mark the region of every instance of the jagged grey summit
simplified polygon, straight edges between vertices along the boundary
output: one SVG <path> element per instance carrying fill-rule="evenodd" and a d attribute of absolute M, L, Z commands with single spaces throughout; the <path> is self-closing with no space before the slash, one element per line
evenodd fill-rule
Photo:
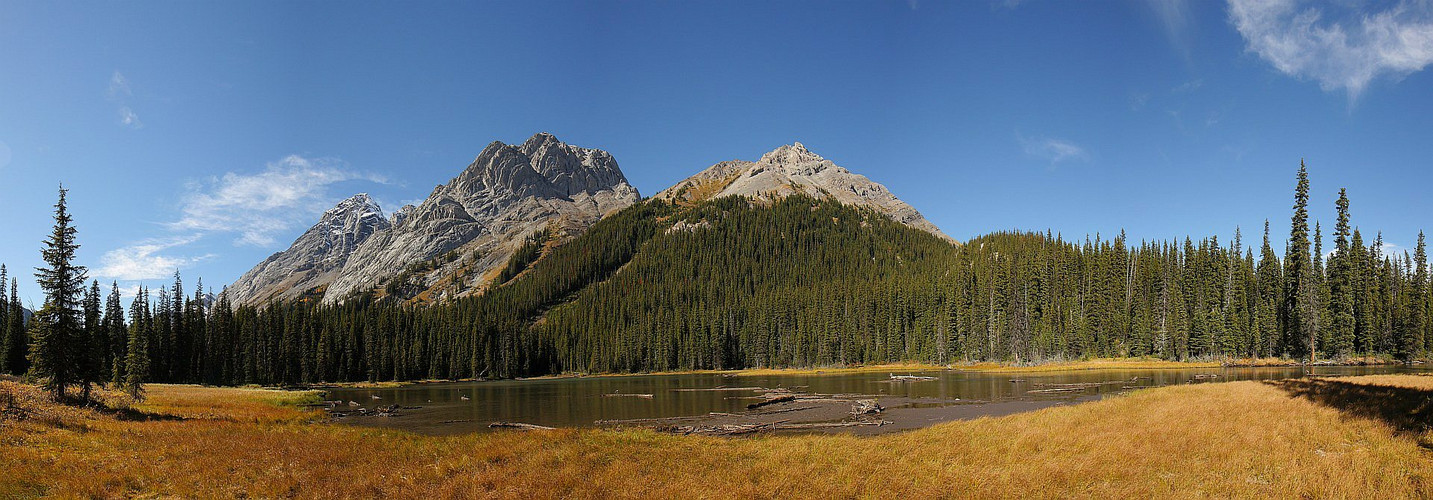
<path fill-rule="evenodd" d="M 379 289 L 398 289 L 433 300 L 481 292 L 518 247 L 536 232 L 549 228 L 558 239 L 572 238 L 607 214 L 640 201 L 639 192 L 627 182 L 615 159 L 605 151 L 564 144 L 551 134 L 538 133 L 519 146 L 493 141 L 454 179 L 437 187 L 423 203 L 403 207 L 386 219 L 374 204 L 374 216 L 361 218 L 367 225 L 338 227 L 330 221 L 332 212 L 346 213 L 353 204 L 345 200 L 288 250 L 275 255 L 248 273 L 230 291 L 236 303 L 256 303 L 313 292 L 322 294 L 324 303 L 334 303 L 352 295 Z M 301 280 L 287 277 L 305 268 Z"/>

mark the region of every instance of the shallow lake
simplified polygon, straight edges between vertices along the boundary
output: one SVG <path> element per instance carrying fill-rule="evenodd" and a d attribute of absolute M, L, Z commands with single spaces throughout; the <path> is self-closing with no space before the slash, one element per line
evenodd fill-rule
<path fill-rule="evenodd" d="M 488 431 L 488 424 L 497 421 L 518 422 L 556 427 L 593 427 L 604 421 L 660 418 L 742 412 L 767 389 L 785 388 L 798 393 L 874 398 L 887 408 L 885 415 L 892 425 L 853 430 L 860 433 L 885 432 L 921 427 L 942 421 L 999 415 L 1085 401 L 1142 388 L 1189 383 L 1214 383 L 1244 380 L 1274 380 L 1316 375 L 1352 375 L 1424 372 L 1428 370 L 1398 366 L 1320 366 L 1309 369 L 1302 367 L 1100 370 L 1035 373 L 994 373 L 954 370 L 734 376 L 717 373 L 617 376 L 416 384 L 389 388 L 338 388 L 329 390 L 326 399 L 340 401 L 339 409 L 403 406 L 396 416 L 351 416 L 339 420 L 350 424 L 393 428 L 434 435 Z M 891 375 L 934 376 L 934 380 L 896 381 Z"/>

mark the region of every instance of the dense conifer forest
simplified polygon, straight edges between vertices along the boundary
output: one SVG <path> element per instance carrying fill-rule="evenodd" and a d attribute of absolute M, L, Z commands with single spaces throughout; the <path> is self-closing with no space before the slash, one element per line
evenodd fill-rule
<path fill-rule="evenodd" d="M 47 305 L 28 326 L 20 318 L 13 276 L 8 300 L 0 295 L 0 372 L 60 377 L 83 387 L 107 381 L 136 390 L 146 381 L 258 384 L 524 376 L 558 373 L 833 365 L 901 361 L 940 363 L 989 360 L 1023 362 L 1117 356 L 1152 356 L 1176 360 L 1272 357 L 1342 360 L 1370 355 L 1410 360 L 1433 350 L 1428 269 L 1423 235 L 1412 253 L 1385 253 L 1381 233 L 1369 240 L 1352 222 L 1349 201 L 1341 190 L 1327 259 L 1320 223 L 1309 231 L 1307 173 L 1300 167 L 1285 254 L 1275 254 L 1267 225 L 1250 242 L 1238 227 L 1231 238 L 1149 242 L 1097 235 L 1073 241 L 1048 233 L 1000 232 L 956 245 L 864 209 L 798 195 L 767 203 L 732 197 L 681 207 L 652 198 L 608 217 L 560 247 L 546 244 L 549 235 L 537 234 L 513 258 L 493 289 L 482 295 L 424 307 L 364 295 L 328 307 L 309 299 L 251 307 L 233 307 L 223 293 L 210 295 L 197 283 L 189 295 L 179 274 L 152 294 L 144 289 L 125 311 L 116 284 L 74 286 L 85 270 L 64 260 L 75 231 L 59 202 L 56 234 L 47 245 Z"/>

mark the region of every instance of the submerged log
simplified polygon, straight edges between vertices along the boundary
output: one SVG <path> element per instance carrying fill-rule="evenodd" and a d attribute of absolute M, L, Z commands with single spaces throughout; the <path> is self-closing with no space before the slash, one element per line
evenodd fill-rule
<path fill-rule="evenodd" d="M 786 402 L 795 401 L 797 397 L 794 395 L 783 395 L 779 396 L 769 397 L 766 399 L 759 402 L 748 404 L 746 409 L 754 409 L 774 404 Z"/>
<path fill-rule="evenodd" d="M 1087 387 L 1067 387 L 1065 388 L 1055 388 L 1031 390 L 1025 391 L 1028 393 L 1035 394 L 1058 393 L 1064 393 L 1081 392 L 1087 389 Z"/>
<path fill-rule="evenodd" d="M 890 381 L 901 382 L 932 381 L 937 380 L 937 377 L 927 376 L 903 375 L 890 374 Z"/>
<path fill-rule="evenodd" d="M 489 428 L 510 428 L 522 430 L 555 430 L 555 428 L 551 427 L 523 423 L 511 422 L 503 422 L 493 422 L 489 424 Z"/>

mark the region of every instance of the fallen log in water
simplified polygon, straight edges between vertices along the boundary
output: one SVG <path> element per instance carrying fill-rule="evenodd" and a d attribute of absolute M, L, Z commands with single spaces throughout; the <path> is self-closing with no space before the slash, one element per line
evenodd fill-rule
<path fill-rule="evenodd" d="M 937 377 L 927 376 L 903 375 L 890 374 L 890 380 L 894 382 L 905 382 L 928 381 L 932 381 L 937 380 Z"/>
<path fill-rule="evenodd" d="M 654 395 L 652 394 L 635 394 L 612 393 L 610 394 L 605 394 L 604 397 L 632 397 L 648 399 L 653 399 Z"/>
<path fill-rule="evenodd" d="M 786 413 L 806 410 L 820 408 L 820 406 L 804 406 L 800 407 L 775 410 L 752 413 L 750 416 L 763 415 L 768 415 Z M 734 414 L 720 414 L 725 415 L 738 416 Z"/>
<path fill-rule="evenodd" d="M 714 388 L 687 388 L 671 389 L 675 392 L 711 392 L 734 391 L 752 391 L 771 390 L 760 387 L 716 387 Z"/>
<path fill-rule="evenodd" d="M 1035 394 L 1054 393 L 1063 393 L 1080 392 L 1085 390 L 1089 387 L 1066 387 L 1064 388 L 1055 388 L 1031 390 L 1025 392 Z"/>
<path fill-rule="evenodd" d="M 706 419 L 709 415 L 697 415 L 695 416 L 687 416 L 665 417 L 647 418 L 625 419 L 607 419 L 594 421 L 594 425 L 602 427 L 610 426 L 652 424 L 679 421 Z M 710 415 L 720 415 L 722 414 L 714 412 Z"/>
<path fill-rule="evenodd" d="M 507 422 L 493 422 L 489 424 L 489 428 L 510 428 L 522 430 L 553 430 L 556 428 L 525 423 Z"/>
<path fill-rule="evenodd" d="M 1106 382 L 1069 383 L 1041 383 L 1037 382 L 1032 384 L 1033 386 L 1040 387 L 1067 388 L 1084 388 L 1097 387 L 1105 384 Z M 1124 383 L 1123 381 L 1114 383 Z"/>
<path fill-rule="evenodd" d="M 748 409 L 754 409 L 774 404 L 793 401 L 797 399 L 795 395 L 784 395 L 780 396 L 770 397 L 762 401 L 746 405 Z"/>

